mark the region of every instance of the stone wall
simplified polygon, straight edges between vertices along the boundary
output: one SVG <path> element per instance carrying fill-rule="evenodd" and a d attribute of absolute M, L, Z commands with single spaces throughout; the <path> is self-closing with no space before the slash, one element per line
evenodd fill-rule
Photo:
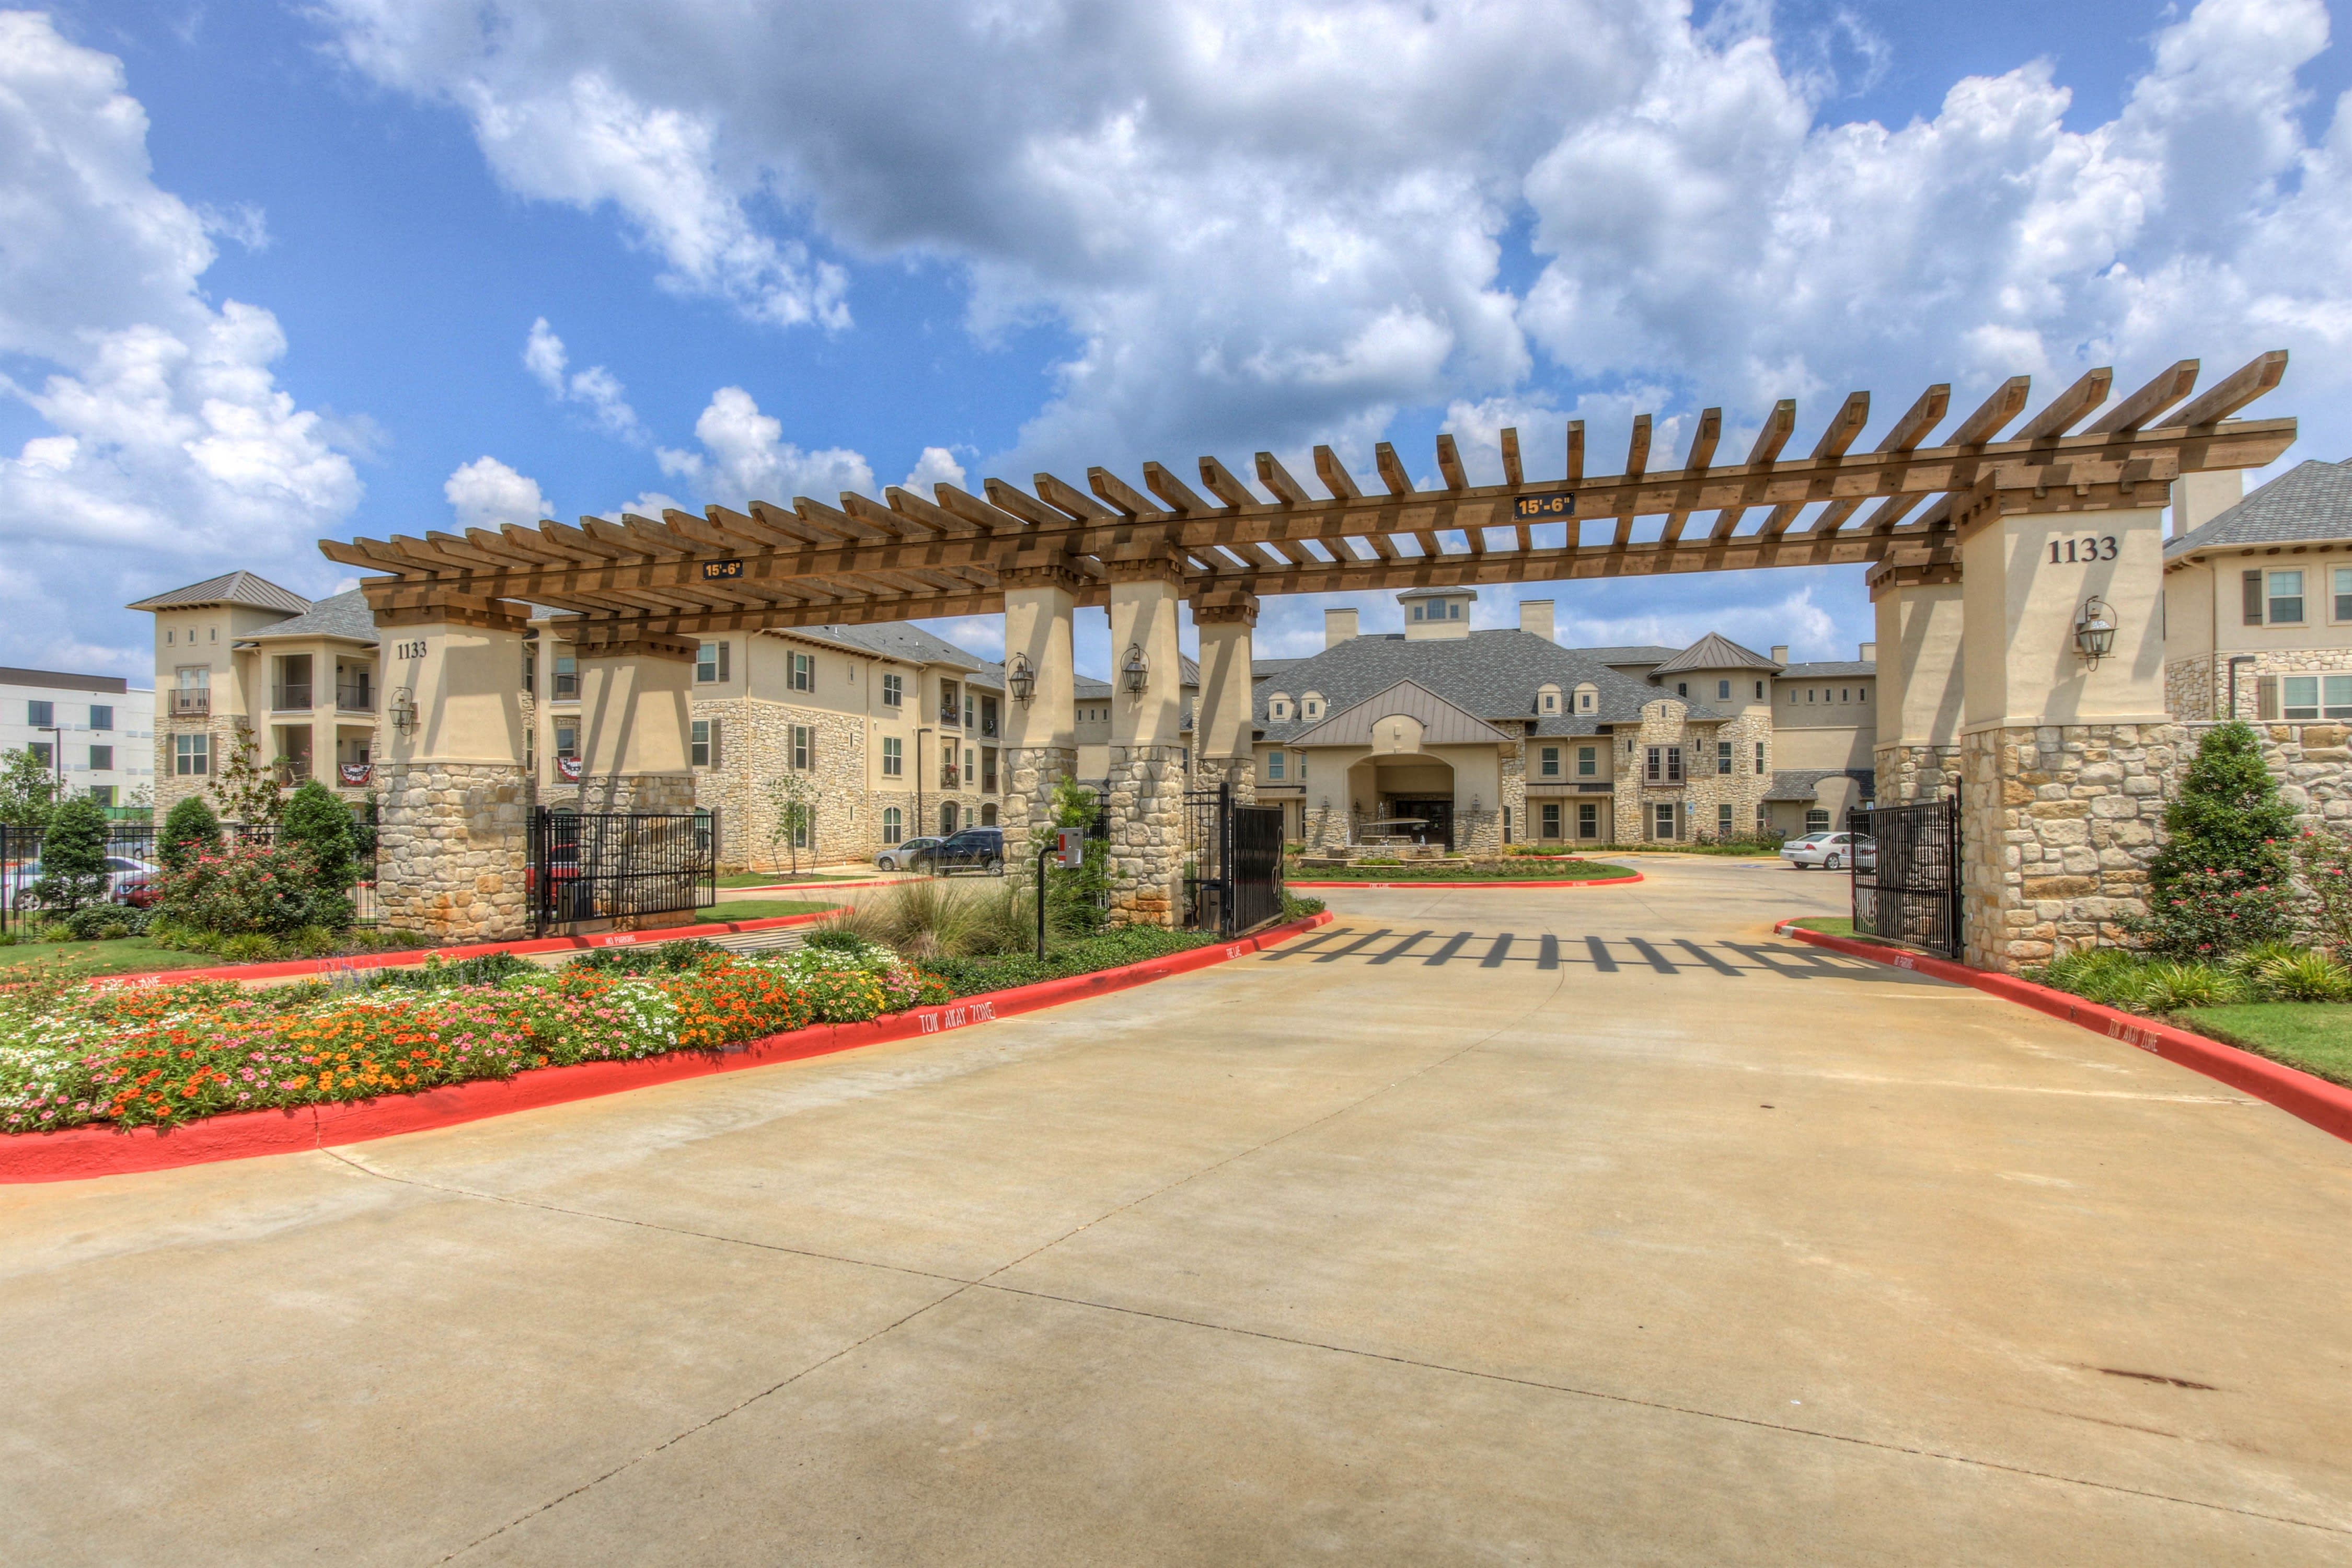
<path fill-rule="evenodd" d="M 1956 744 L 1900 745 L 1889 744 L 1877 747 L 1874 758 L 1878 802 L 1892 805 L 1939 798 L 1948 791 L 1958 791 L 1962 778 L 1961 748 Z"/>
<path fill-rule="evenodd" d="M 219 802 L 207 789 L 236 744 L 239 722 L 235 717 L 219 713 L 201 718 L 169 718 L 170 689 L 158 687 L 158 712 L 155 733 L 154 820 L 159 826 L 172 806 L 184 797 L 200 795 L 217 810 Z M 211 773 L 183 776 L 175 773 L 174 735 L 200 732 L 209 735 Z M 268 758 L 258 757 L 265 765 Z"/>
<path fill-rule="evenodd" d="M 2217 690 L 2215 655 L 2202 654 L 2167 660 L 2165 667 L 2165 704 L 2167 712 L 2180 721 L 2214 720 L 2227 704 L 2225 691 Z M 2252 689 L 2245 686 L 2242 673 L 2241 704 L 2250 711 L 2253 698 Z"/>
<path fill-rule="evenodd" d="M 420 763 L 378 765 L 381 790 L 377 859 L 377 896 L 383 924 L 446 942 L 511 938 L 524 933 L 528 918 L 526 885 L 530 785 L 520 765 Z"/>
<path fill-rule="evenodd" d="M 1033 826 L 1050 829 L 1055 826 L 1053 795 L 1061 780 L 1076 775 L 1077 764 L 1076 747 L 1046 746 L 1005 749 L 1000 756 L 1003 791 L 1000 821 L 1004 829 L 1008 867 L 1031 867 L 1045 846 L 1032 837 Z"/>
<path fill-rule="evenodd" d="M 2263 759 L 2278 786 L 2279 797 L 2297 813 L 2299 826 L 2352 832 L 2352 727 L 2340 721 L 2324 722 L 2261 722 L 2252 726 L 2261 743 Z M 2182 749 L 2182 769 L 2197 746 L 2214 723 L 2184 725 L 2189 740 Z M 2178 787 L 2177 778 L 2167 790 L 2168 798 Z"/>
<path fill-rule="evenodd" d="M 1183 863 L 1188 830 L 1183 802 L 1187 781 L 1183 749 L 1173 746 L 1114 747 L 1110 748 L 1107 784 L 1108 791 L 1110 914 L 1111 923 L 1171 926 L 1180 923 Z"/>
<path fill-rule="evenodd" d="M 690 813 L 697 809 L 696 781 L 690 773 L 588 775 L 580 780 L 566 801 L 560 794 L 551 800 L 550 805 L 569 805 L 584 813 Z"/>
<path fill-rule="evenodd" d="M 1537 837 L 1537 826 L 1529 822 L 1527 793 L 1528 743 L 1524 739 L 1518 744 L 1505 750 L 1500 759 L 1499 776 L 1500 804 L 1507 813 L 1510 828 L 1510 838 L 1514 844 L 1528 842 Z"/>
<path fill-rule="evenodd" d="M 1230 759 L 1197 758 L 1193 761 L 1189 789 L 1213 789 L 1230 779 L 1234 785 L 1234 799 L 1239 805 L 1255 805 L 1256 800 L 1257 763 L 1255 756 Z"/>
<path fill-rule="evenodd" d="M 2230 655 L 2206 655 L 2170 659 L 2165 667 L 2165 698 L 2167 711 L 2181 721 L 2221 721 L 2229 718 Z M 2258 721 L 2259 680 L 2265 677 L 2352 672 L 2352 647 L 2273 648 L 2254 654 L 2252 662 L 2237 665 L 2237 716 Z"/>

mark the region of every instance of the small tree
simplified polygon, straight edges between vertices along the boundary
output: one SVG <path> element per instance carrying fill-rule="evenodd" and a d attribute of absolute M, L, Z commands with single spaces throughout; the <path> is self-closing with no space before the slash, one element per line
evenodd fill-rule
<path fill-rule="evenodd" d="M 319 890 L 333 893 L 346 892 L 355 879 L 353 819 L 350 807 L 316 779 L 304 782 L 286 802 L 280 824 L 280 842 L 307 853 Z"/>
<path fill-rule="evenodd" d="M 1084 841 L 1084 862 L 1075 869 L 1055 867 L 1049 870 L 1046 889 L 1049 918 L 1056 930 L 1079 935 L 1097 931 L 1103 924 L 1108 888 L 1108 843 L 1090 837 Z M 1057 782 L 1052 798 L 1052 823 L 1055 827 L 1091 828 L 1100 812 L 1096 794 L 1073 777 L 1066 776 Z"/>
<path fill-rule="evenodd" d="M 189 795 L 177 802 L 167 813 L 158 841 L 159 858 L 168 871 L 182 870 L 201 854 L 219 854 L 224 840 L 219 819 L 201 795 Z"/>
<path fill-rule="evenodd" d="M 2168 842 L 2151 866 L 2151 879 L 2158 895 L 2167 894 L 2182 877 L 2237 870 L 2252 883 L 2283 884 L 2288 869 L 2288 845 L 2295 835 L 2293 811 L 2276 797 L 2275 784 L 2263 762 L 2255 732 L 2243 721 L 2231 721 L 2208 731 L 2183 781 L 2179 795 L 2165 810 Z"/>
<path fill-rule="evenodd" d="M 787 770 L 767 781 L 765 791 L 772 815 L 769 837 L 772 863 L 781 844 L 788 856 L 793 875 L 799 874 L 798 853 L 803 839 L 809 839 L 813 852 L 817 794 L 807 774 Z"/>
<path fill-rule="evenodd" d="M 89 796 L 69 799 L 55 810 L 43 835 L 41 865 L 43 875 L 29 889 L 47 910 L 69 912 L 103 897 L 108 888 L 107 821 L 103 808 Z"/>
<path fill-rule="evenodd" d="M 28 746 L 0 753 L 0 825 L 36 831 L 45 829 L 55 807 L 58 784 L 50 765 Z"/>
<path fill-rule="evenodd" d="M 257 747 L 249 727 L 241 723 L 235 726 L 232 738 L 223 751 L 222 765 L 207 786 L 229 821 L 251 825 L 278 822 L 284 804 L 273 772 L 260 764 Z"/>

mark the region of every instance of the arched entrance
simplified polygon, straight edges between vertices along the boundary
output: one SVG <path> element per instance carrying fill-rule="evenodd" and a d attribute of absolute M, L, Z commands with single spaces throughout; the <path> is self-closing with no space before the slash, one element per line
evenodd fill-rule
<path fill-rule="evenodd" d="M 1380 753 L 1359 766 L 1368 776 L 1362 796 L 1370 811 L 1359 834 L 1360 840 L 1395 838 L 1452 849 L 1455 842 L 1455 772 L 1451 763 L 1424 752 Z"/>

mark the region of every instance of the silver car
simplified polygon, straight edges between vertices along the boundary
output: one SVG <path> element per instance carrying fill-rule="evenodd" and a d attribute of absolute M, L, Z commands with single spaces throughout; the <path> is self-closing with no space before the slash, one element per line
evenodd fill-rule
<path fill-rule="evenodd" d="M 874 864 L 882 870 L 908 870 L 917 868 L 919 861 L 927 858 L 929 851 L 945 840 L 936 837 L 919 837 L 907 839 L 897 845 L 886 847 L 877 854 Z"/>
<path fill-rule="evenodd" d="M 1783 845 L 1780 856 L 1798 870 L 1818 868 L 1834 871 L 1851 867 L 1865 869 L 1875 869 L 1875 841 L 1868 837 L 1858 837 L 1843 832 L 1813 832 Z"/>

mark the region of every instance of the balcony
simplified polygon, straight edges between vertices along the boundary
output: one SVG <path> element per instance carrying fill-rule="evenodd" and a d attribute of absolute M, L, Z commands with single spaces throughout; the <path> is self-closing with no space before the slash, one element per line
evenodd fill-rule
<path fill-rule="evenodd" d="M 374 688 L 370 683 L 362 681 L 358 683 L 339 682 L 336 688 L 336 705 L 339 711 L 373 713 L 376 706 Z"/>
<path fill-rule="evenodd" d="M 308 756 L 279 758 L 272 766 L 277 783 L 282 788 L 295 788 L 311 778 L 310 760 Z"/>
<path fill-rule="evenodd" d="M 575 672 L 558 672 L 552 677 L 551 701 L 575 701 L 579 700 L 579 675 Z"/>
<path fill-rule="evenodd" d="M 171 712 L 173 717 L 206 717 L 209 713 L 209 688 L 192 689 L 178 689 L 171 691 Z"/>
<path fill-rule="evenodd" d="M 961 788 L 961 780 L 959 768 L 953 763 L 942 766 L 940 773 L 940 785 L 943 789 L 953 790 Z"/>
<path fill-rule="evenodd" d="M 311 685 L 306 683 L 280 683 L 272 687 L 272 711 L 310 711 L 313 707 Z"/>
<path fill-rule="evenodd" d="M 961 728 L 961 710 L 953 705 L 943 705 L 940 711 L 940 721 L 942 725 L 953 728 Z"/>

